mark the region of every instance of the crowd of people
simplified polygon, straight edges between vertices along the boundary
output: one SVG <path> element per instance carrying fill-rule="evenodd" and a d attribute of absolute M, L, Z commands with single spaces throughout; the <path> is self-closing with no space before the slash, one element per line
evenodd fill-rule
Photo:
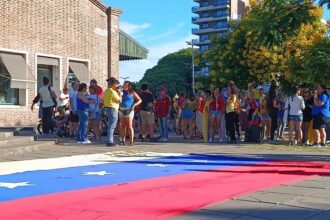
<path fill-rule="evenodd" d="M 65 114 L 66 110 L 70 112 L 70 136 L 76 139 L 78 143 L 85 144 L 92 143 L 88 138 L 89 130 L 93 130 L 93 142 L 100 142 L 102 133 L 100 126 L 101 121 L 105 118 L 108 126 L 107 139 L 107 146 L 126 145 L 134 145 L 134 140 L 139 139 L 144 142 L 149 141 L 158 141 L 165 142 L 169 141 L 169 131 L 174 131 L 185 139 L 191 139 L 200 138 L 209 143 L 237 143 L 241 141 L 259 141 L 268 140 L 270 144 L 277 144 L 279 140 L 287 140 L 290 145 L 312 145 L 316 147 L 325 147 L 327 143 L 327 131 L 329 139 L 330 121 L 330 89 L 323 85 L 314 90 L 307 88 L 294 87 L 290 95 L 286 95 L 280 90 L 275 81 L 271 83 L 267 93 L 264 87 L 249 83 L 246 90 L 237 88 L 234 82 L 230 81 L 225 88 L 216 87 L 211 90 L 199 91 L 195 94 L 191 92 L 186 93 L 182 92 L 170 98 L 165 87 L 158 88 L 157 97 L 150 90 L 147 84 L 142 84 L 139 91 L 134 91 L 132 83 L 126 80 L 121 87 L 118 80 L 112 77 L 107 80 L 108 86 L 104 92 L 95 79 L 91 80 L 89 84 L 73 82 L 71 86 L 71 91 L 65 87 L 57 99 L 54 89 L 49 85 L 49 80 L 46 76 L 43 80 L 44 86 L 40 88 L 37 97 L 33 100 L 32 111 L 35 104 L 40 101 L 40 115 L 42 119 L 44 133 L 48 134 L 57 130 L 53 118 L 55 106 L 59 114 Z M 116 142 L 114 136 L 117 131 L 121 141 Z M 285 129 L 288 124 L 288 134 L 286 137 Z M 138 131 L 139 135 L 135 136 L 134 131 Z M 154 134 L 159 131 L 159 137 Z"/>

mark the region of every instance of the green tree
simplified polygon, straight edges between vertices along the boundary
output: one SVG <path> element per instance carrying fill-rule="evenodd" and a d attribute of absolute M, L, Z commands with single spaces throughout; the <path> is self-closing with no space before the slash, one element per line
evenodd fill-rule
<path fill-rule="evenodd" d="M 159 60 L 158 64 L 154 67 L 146 71 L 143 78 L 141 79 L 140 83 L 147 83 L 153 92 L 154 94 L 158 94 L 158 89 L 164 85 L 168 90 L 168 94 L 172 96 L 176 93 L 181 91 L 186 92 L 191 91 L 192 86 L 191 67 L 192 48 L 187 48 L 167 55 Z"/>
<path fill-rule="evenodd" d="M 296 58 L 291 60 L 291 65 L 295 65 L 297 70 L 296 76 L 304 80 L 304 81 L 312 83 L 313 85 L 324 84 L 328 85 L 330 82 L 330 39 L 325 37 L 320 39 L 314 44 L 307 47 L 303 57 Z"/>
<path fill-rule="evenodd" d="M 309 79 L 313 82 L 312 78 L 304 76 L 302 61 L 307 61 L 303 59 L 309 48 L 319 40 L 325 38 L 326 26 L 321 22 L 322 14 L 322 8 L 314 5 L 309 1 L 302 1 L 298 3 L 296 1 L 276 0 L 264 0 L 252 4 L 252 7 L 247 16 L 239 23 L 235 27 L 234 31 L 230 33 L 228 37 L 222 37 L 215 42 L 215 47 L 206 54 L 210 60 L 213 70 L 211 75 L 212 81 L 218 80 L 223 81 L 234 80 L 241 87 L 245 87 L 248 82 L 255 82 L 257 83 L 268 82 L 272 80 L 281 80 L 282 84 L 287 86 L 301 84 L 305 82 L 309 83 Z M 325 74 L 325 71 L 319 71 L 319 74 Z"/>

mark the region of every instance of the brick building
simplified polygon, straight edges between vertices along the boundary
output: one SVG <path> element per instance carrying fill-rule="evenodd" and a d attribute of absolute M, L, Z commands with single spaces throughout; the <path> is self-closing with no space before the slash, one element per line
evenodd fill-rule
<path fill-rule="evenodd" d="M 119 29 L 119 19 L 121 11 L 104 5 L 98 0 L 18 0 L 12 1 L 0 0 L 0 127 L 7 126 L 30 125 L 37 124 L 37 113 L 31 113 L 30 106 L 34 97 L 42 84 L 42 79 L 45 75 L 51 79 L 51 83 L 58 95 L 63 87 L 69 85 L 72 80 L 88 83 L 90 79 L 95 78 L 102 86 L 106 86 L 106 79 L 110 76 L 119 77 L 119 60 L 142 59 L 146 57 L 148 51 Z"/>

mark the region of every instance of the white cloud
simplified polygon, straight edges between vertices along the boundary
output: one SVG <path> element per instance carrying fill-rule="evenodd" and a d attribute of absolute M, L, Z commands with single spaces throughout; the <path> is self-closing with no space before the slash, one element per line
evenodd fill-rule
<path fill-rule="evenodd" d="M 146 60 L 132 61 L 124 61 L 120 62 L 120 76 L 123 77 L 129 77 L 130 82 L 131 81 L 139 81 L 143 76 L 146 70 L 156 65 L 160 58 L 161 58 L 170 53 L 172 53 L 181 49 L 186 48 L 188 47 L 186 43 L 185 42 L 191 40 L 193 36 L 189 33 L 187 36 L 172 42 L 167 43 L 153 46 L 148 48 L 149 50 L 148 58 Z"/>
<path fill-rule="evenodd" d="M 167 37 L 173 35 L 179 31 L 181 31 L 182 27 L 186 26 L 184 22 L 181 22 L 179 23 L 173 28 L 161 34 L 145 39 L 146 41 L 150 41 Z"/>
<path fill-rule="evenodd" d="M 147 23 L 139 24 L 133 24 L 125 21 L 121 21 L 120 24 L 120 28 L 125 32 L 130 35 L 134 34 L 142 30 L 143 30 L 147 29 L 151 27 L 151 24 Z"/>

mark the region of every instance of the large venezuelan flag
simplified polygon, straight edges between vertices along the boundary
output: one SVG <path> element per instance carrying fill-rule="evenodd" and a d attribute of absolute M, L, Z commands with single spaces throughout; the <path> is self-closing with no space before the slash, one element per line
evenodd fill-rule
<path fill-rule="evenodd" d="M 29 219 L 33 220 L 42 219 L 66 219 L 70 220 L 99 219 L 144 219 L 164 219 L 202 208 L 227 199 L 279 185 L 291 183 L 330 173 L 330 167 L 328 163 L 306 162 L 272 161 L 263 159 L 256 159 L 192 154 L 171 156 L 125 158 L 120 162 L 101 160 L 72 162 L 67 166 L 60 159 L 51 159 L 53 164 L 49 165 L 46 160 L 28 161 L 17 165 L 22 167 L 17 167 L 13 164 L 0 167 L 0 219 Z"/>

